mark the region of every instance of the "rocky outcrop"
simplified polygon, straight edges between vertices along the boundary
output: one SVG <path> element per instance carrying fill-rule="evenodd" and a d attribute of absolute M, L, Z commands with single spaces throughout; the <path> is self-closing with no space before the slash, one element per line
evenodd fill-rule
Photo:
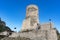
<path fill-rule="evenodd" d="M 20 37 L 14 37 L 16 38 L 12 37 L 6 37 L 0 40 L 32 40 L 30 38 Z"/>

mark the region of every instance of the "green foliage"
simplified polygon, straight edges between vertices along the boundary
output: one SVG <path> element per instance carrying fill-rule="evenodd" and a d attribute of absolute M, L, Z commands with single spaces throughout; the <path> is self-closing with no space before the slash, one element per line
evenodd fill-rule
<path fill-rule="evenodd" d="M 8 31 L 8 32 L 12 32 L 12 31 L 7 25 L 6 27 L 6 23 L 4 21 L 0 20 L 0 32 Z M 0 35 L 0 39 L 5 37 L 7 35 Z M 8 34 L 10 35 L 12 33 Z"/>
<path fill-rule="evenodd" d="M 60 35 L 58 35 L 58 40 L 60 40 Z"/>
<path fill-rule="evenodd" d="M 6 27 L 6 23 L 0 19 L 0 32 L 7 31 L 11 31 L 11 30 L 7 25 Z"/>
<path fill-rule="evenodd" d="M 3 32 L 4 30 L 4 26 L 0 25 L 0 32 Z"/>
<path fill-rule="evenodd" d="M 60 35 L 59 31 L 55 28 L 53 29 L 55 29 L 57 34 L 58 40 L 60 40 Z"/>
<path fill-rule="evenodd" d="M 7 31 L 11 31 L 11 29 L 10 28 L 6 26 L 0 25 L 0 32 Z"/>

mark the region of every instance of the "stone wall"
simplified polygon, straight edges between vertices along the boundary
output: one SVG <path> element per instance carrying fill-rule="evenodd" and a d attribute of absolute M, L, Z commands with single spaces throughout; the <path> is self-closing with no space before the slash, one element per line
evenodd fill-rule
<path fill-rule="evenodd" d="M 14 36 L 14 34 L 11 36 L 10 37 L 17 37 L 20 36 L 21 37 L 29 38 L 33 40 L 57 40 L 57 34 L 56 34 L 56 30 L 53 29 L 50 29 L 50 30 L 41 30 L 40 28 L 38 31 L 33 30 L 28 32 L 20 32 L 20 33 L 15 34 L 15 36 Z M 16 36 L 17 35 L 17 36 Z"/>
<path fill-rule="evenodd" d="M 26 18 L 24 20 L 22 25 L 22 29 L 20 33 L 14 33 L 8 37 L 17 37 L 20 36 L 21 37 L 29 38 L 33 40 L 57 40 L 57 34 L 56 34 L 56 30 L 53 28 L 54 27 L 53 24 L 50 22 L 50 23 L 44 23 L 44 24 L 39 23 L 39 17 L 38 17 L 38 7 L 36 5 L 30 5 L 27 7 L 27 11 L 26 11 Z M 38 24 L 40 24 L 38 25 Z M 40 27 L 40 28 L 39 27 Z M 39 29 L 38 28 L 39 28 Z"/>
<path fill-rule="evenodd" d="M 22 28 L 21 31 L 27 30 L 31 30 L 36 28 L 38 26 L 36 26 L 38 22 L 39 24 L 38 12 L 38 7 L 35 5 L 30 5 L 28 6 L 27 7 L 26 12 L 26 16 L 23 22 Z"/>

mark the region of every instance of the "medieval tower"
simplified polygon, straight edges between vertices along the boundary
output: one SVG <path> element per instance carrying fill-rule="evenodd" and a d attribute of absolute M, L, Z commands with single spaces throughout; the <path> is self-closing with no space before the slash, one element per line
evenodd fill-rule
<path fill-rule="evenodd" d="M 36 29 L 38 22 L 39 24 L 38 12 L 38 7 L 35 5 L 29 5 L 28 7 L 27 5 L 26 12 L 26 17 L 24 21 L 23 20 L 22 31 L 25 30 L 29 30 Z"/>
<path fill-rule="evenodd" d="M 39 16 L 38 15 L 39 11 L 37 10 L 39 10 L 37 6 L 35 5 L 29 5 L 28 7 L 27 5 L 26 12 L 26 17 L 23 22 L 22 26 L 22 30 L 20 30 L 24 33 L 20 33 L 20 36 L 25 37 L 26 37 L 36 40 L 57 40 L 57 36 L 56 31 L 53 27 L 54 27 L 52 23 L 51 22 L 45 23 L 43 24 L 39 23 Z M 35 30 L 38 29 L 37 32 L 31 31 L 26 33 L 22 31 L 33 30 Z M 40 27 L 40 28 L 39 29 L 39 27 Z"/>
<path fill-rule="evenodd" d="M 26 12 L 26 16 L 24 20 L 22 25 L 22 29 L 20 33 L 16 34 L 12 34 L 10 37 L 16 37 L 17 35 L 21 37 L 24 37 L 29 38 L 33 40 L 57 40 L 57 36 L 56 29 L 54 29 L 54 24 L 53 26 L 52 22 L 45 23 L 43 24 L 39 23 L 39 16 L 38 15 L 39 11 L 37 10 L 39 10 L 37 6 L 35 5 L 29 5 L 28 7 L 27 5 Z M 36 29 L 37 29 L 37 30 L 36 31 Z M 27 30 L 28 30 L 28 31 L 27 32 Z M 15 35 L 16 36 L 14 36 L 14 35 Z"/>

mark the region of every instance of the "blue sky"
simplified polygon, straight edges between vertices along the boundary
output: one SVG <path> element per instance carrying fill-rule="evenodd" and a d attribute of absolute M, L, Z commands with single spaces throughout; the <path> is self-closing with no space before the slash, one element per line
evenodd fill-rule
<path fill-rule="evenodd" d="M 34 4 L 38 6 L 39 10 L 39 15 L 40 23 L 50 22 L 49 21 L 50 18 L 54 24 L 54 28 L 55 26 L 60 32 L 60 0 L 0 0 L 0 17 L 1 17 L 3 21 L 5 21 L 7 26 L 9 26 L 12 30 L 17 31 L 19 31 L 21 29 L 23 20 L 25 19 L 26 13 L 26 7 L 31 4 Z M 18 29 L 14 30 L 14 28 L 15 27 Z"/>

